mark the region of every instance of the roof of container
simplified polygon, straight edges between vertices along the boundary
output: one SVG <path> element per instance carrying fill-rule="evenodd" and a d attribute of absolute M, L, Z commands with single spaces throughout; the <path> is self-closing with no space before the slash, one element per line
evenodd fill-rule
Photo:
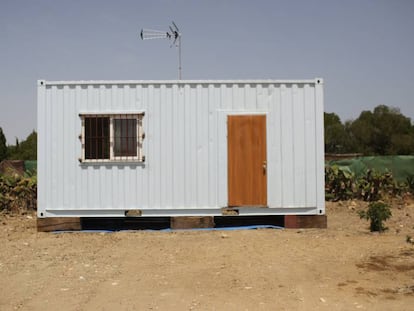
<path fill-rule="evenodd" d="M 258 79 L 246 80 L 90 80 L 68 81 L 54 81 L 38 80 L 38 85 L 44 85 L 48 86 L 59 85 L 126 85 L 130 84 L 145 85 L 168 84 L 314 84 L 323 84 L 323 78 L 316 78 L 314 79 L 288 80 Z"/>

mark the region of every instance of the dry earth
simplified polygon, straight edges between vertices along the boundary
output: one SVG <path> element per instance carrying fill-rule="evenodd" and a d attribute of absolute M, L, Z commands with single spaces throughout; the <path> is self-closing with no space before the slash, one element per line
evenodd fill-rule
<path fill-rule="evenodd" d="M 355 310 L 414 310 L 414 246 L 406 242 L 406 235 L 414 236 L 414 201 L 393 203 L 393 218 L 386 223 L 390 229 L 384 234 L 369 234 L 368 222 L 359 219 L 355 211 L 366 205 L 362 202 L 327 203 L 328 229 L 292 230 L 193 231 L 168 232 L 148 231 L 108 233 L 36 233 L 35 215 L 0 215 L 0 240 L 1 244 L 0 263 L 0 310 Z"/>

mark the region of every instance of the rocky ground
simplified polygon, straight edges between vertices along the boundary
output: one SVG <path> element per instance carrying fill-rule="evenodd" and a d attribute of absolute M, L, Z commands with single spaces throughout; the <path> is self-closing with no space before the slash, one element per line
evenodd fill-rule
<path fill-rule="evenodd" d="M 0 216 L 0 310 L 354 310 L 414 310 L 414 246 L 406 242 L 406 236 L 414 236 L 414 204 L 412 200 L 395 200 L 392 209 L 393 216 L 386 224 L 390 229 L 384 234 L 369 233 L 367 221 L 361 220 L 355 212 L 367 206 L 364 202 L 327 203 L 328 229 L 288 230 L 271 229 L 230 231 L 186 231 L 170 232 L 148 231 L 106 233 L 37 233 L 35 214 L 19 215 L 4 214 Z"/>

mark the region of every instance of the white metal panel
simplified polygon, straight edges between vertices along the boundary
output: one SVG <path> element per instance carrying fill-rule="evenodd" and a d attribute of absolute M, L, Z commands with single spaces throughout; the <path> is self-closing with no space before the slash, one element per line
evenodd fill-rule
<path fill-rule="evenodd" d="M 315 182 L 316 170 L 316 144 L 315 139 L 316 131 L 315 116 L 316 112 L 315 101 L 315 94 L 314 87 L 309 84 L 304 84 L 304 97 L 305 103 L 304 107 L 305 119 L 305 138 L 306 146 L 305 144 L 306 154 L 306 207 L 316 206 L 316 189 L 319 185 Z"/>
<path fill-rule="evenodd" d="M 218 185 L 217 181 L 219 177 L 218 171 L 217 140 L 218 131 L 216 111 L 217 110 L 216 103 L 219 102 L 219 97 L 218 88 L 215 88 L 214 85 L 209 84 L 208 87 L 208 153 L 208 185 L 209 189 L 208 194 L 208 206 L 217 206 L 218 203 L 217 198 Z"/>
<path fill-rule="evenodd" d="M 187 81 L 63 81 L 52 82 L 38 81 L 38 142 L 39 216 L 122 215 L 125 209 L 141 209 L 144 215 L 196 215 L 208 213 L 220 214 L 220 208 L 227 206 L 227 115 L 266 113 L 267 123 L 268 196 L 268 214 L 309 213 L 324 213 L 323 142 L 323 104 L 322 79 L 311 80 Z M 127 163 L 93 164 L 79 163 L 78 159 L 81 155 L 81 142 L 78 135 L 82 133 L 80 113 L 132 113 L 145 111 L 143 126 L 146 136 L 143 143 L 143 153 L 146 158 L 145 163 Z M 243 214 L 267 213 L 244 208 Z"/>
<path fill-rule="evenodd" d="M 192 156 L 190 147 L 193 135 L 194 135 L 195 121 L 191 116 L 193 115 L 192 110 L 196 107 L 191 104 L 190 90 L 190 85 L 186 84 L 183 88 L 183 97 L 182 99 L 184 107 L 183 121 L 184 127 L 184 153 L 183 157 L 184 159 L 185 167 L 184 171 L 180 174 L 182 177 L 181 182 L 184 184 L 183 203 L 184 206 L 190 206 L 190 202 L 193 202 L 195 193 L 191 191 L 191 181 L 193 177 L 194 171 L 186 168 L 188 167 L 192 167 L 194 160 Z"/>
<path fill-rule="evenodd" d="M 294 180 L 293 195 L 295 199 L 294 206 L 306 206 L 306 195 L 305 156 L 306 152 L 305 131 L 304 109 L 303 94 L 303 89 L 301 85 L 300 88 L 297 84 L 293 84 L 292 87 L 293 121 L 294 124 L 293 129 L 293 139 L 292 143 L 293 149 L 293 157 L 294 167 L 293 178 Z"/>
<path fill-rule="evenodd" d="M 319 213 L 321 214 L 325 212 L 325 200 L 324 177 L 324 123 L 323 90 L 322 86 L 323 82 L 322 79 L 316 79 L 315 92 L 315 124 L 316 132 L 315 136 L 316 144 L 316 184 L 317 206 L 319 209 Z"/>
<path fill-rule="evenodd" d="M 267 162 L 268 182 L 273 181 L 272 186 L 268 190 L 268 202 L 273 206 L 282 206 L 283 197 L 282 161 L 282 150 L 281 145 L 282 135 L 281 124 L 282 120 L 281 107 L 281 88 L 273 85 L 269 87 L 272 89 L 273 93 L 272 101 L 269 106 L 269 115 L 267 119 L 267 131 L 268 135 L 267 142 Z"/>
<path fill-rule="evenodd" d="M 43 191 L 38 191 L 37 198 L 38 210 L 44 210 L 47 205 L 48 199 L 46 189 L 47 191 L 47 185 L 46 181 L 48 177 L 48 171 L 46 167 L 46 150 L 48 149 L 47 142 L 47 125 L 45 124 L 47 119 L 47 103 L 46 90 L 44 86 L 44 81 L 38 81 L 37 88 L 38 88 L 37 95 L 37 100 L 38 104 L 37 108 L 38 122 L 38 137 L 41 137 L 43 139 L 38 139 L 37 144 L 37 150 L 38 170 L 37 174 L 38 180 L 38 189 L 41 189 Z M 43 126 L 39 125 L 42 121 Z"/>
<path fill-rule="evenodd" d="M 282 187 L 283 197 L 282 206 L 290 207 L 294 207 L 295 198 L 294 197 L 294 157 L 293 159 L 294 148 L 293 144 L 294 122 L 292 93 L 292 89 L 285 84 L 281 84 L 281 89 L 281 142 L 279 148 L 281 148 L 282 157 L 281 161 L 282 171 Z"/>

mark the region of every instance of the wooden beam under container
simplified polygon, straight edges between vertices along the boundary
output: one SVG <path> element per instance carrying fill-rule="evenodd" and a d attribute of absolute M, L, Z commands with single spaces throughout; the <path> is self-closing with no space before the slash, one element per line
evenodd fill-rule
<path fill-rule="evenodd" d="M 75 231 L 81 230 L 81 218 L 79 217 L 54 217 L 50 218 L 37 218 L 37 228 L 38 232 L 62 231 L 70 230 L 70 231 L 74 230 Z"/>

